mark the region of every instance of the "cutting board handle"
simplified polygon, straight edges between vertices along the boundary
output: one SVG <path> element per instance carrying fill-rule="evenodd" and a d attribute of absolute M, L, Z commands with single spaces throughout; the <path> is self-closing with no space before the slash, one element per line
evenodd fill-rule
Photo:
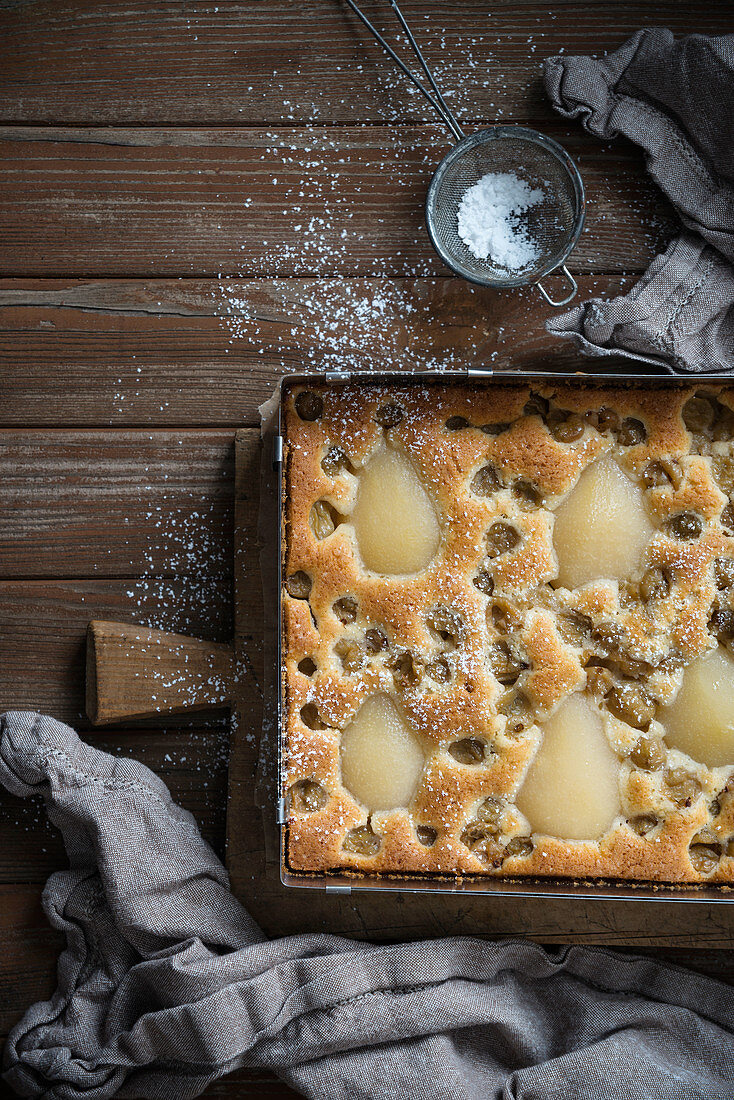
<path fill-rule="evenodd" d="M 131 624 L 95 620 L 89 623 L 87 634 L 86 709 L 92 724 L 99 725 L 126 720 L 229 706 L 234 691 L 235 675 L 234 651 L 231 645 L 214 643 Z"/>

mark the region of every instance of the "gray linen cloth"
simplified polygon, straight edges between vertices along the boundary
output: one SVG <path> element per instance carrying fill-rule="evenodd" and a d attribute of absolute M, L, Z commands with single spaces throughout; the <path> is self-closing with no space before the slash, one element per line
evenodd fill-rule
<path fill-rule="evenodd" d="M 63 833 L 71 867 L 50 877 L 43 896 L 49 921 L 67 936 L 58 969 L 58 988 L 50 1001 L 33 1005 L 7 1039 L 4 1078 L 19 1094 L 57 1100 L 95 1100 L 115 1096 L 182 1100 L 198 1095 L 212 1080 L 238 1067 L 268 1068 L 313 1100 L 501 1100 L 704 1100 L 721 1100 L 734 1094 L 734 991 L 714 980 L 642 958 L 577 947 L 551 954 L 528 942 L 493 943 L 465 937 L 393 946 L 374 946 L 328 935 L 310 934 L 268 942 L 228 889 L 227 873 L 199 833 L 192 815 L 174 804 L 163 781 L 134 759 L 114 758 L 83 743 L 71 729 L 49 718 L 19 711 L 0 717 L 0 781 L 18 796 L 42 794 L 50 819 Z"/>
<path fill-rule="evenodd" d="M 672 371 L 721 371 L 734 369 L 734 82 L 734 36 L 710 37 L 695 35 L 676 41 L 670 31 L 658 28 L 639 31 L 623 47 L 608 57 L 558 56 L 545 61 L 545 87 L 555 108 L 567 118 L 579 118 L 586 129 L 604 140 L 624 135 L 644 149 L 650 174 L 675 207 L 686 230 L 654 262 L 629 294 L 607 301 L 595 298 L 549 321 L 546 327 L 551 333 L 572 338 L 583 351 L 592 356 L 623 356 Z"/>

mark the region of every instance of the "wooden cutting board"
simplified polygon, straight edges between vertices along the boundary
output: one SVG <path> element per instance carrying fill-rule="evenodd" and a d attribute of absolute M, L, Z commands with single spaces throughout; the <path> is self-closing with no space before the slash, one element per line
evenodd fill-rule
<path fill-rule="evenodd" d="M 260 459 L 253 445 L 253 433 L 240 432 L 236 438 L 235 578 L 234 637 L 231 645 L 216 644 L 128 624 L 93 621 L 88 630 L 87 708 L 91 721 L 100 725 L 153 716 L 228 706 L 232 714 L 226 861 L 234 891 L 270 937 L 312 930 L 376 940 L 396 940 L 459 935 L 528 937 L 547 943 L 598 943 L 641 947 L 734 947 L 734 904 L 538 898 L 394 893 L 327 895 L 323 890 L 286 888 L 280 883 L 274 805 L 263 812 L 255 800 L 255 781 L 264 706 L 272 729 L 275 704 L 264 696 L 263 629 L 252 592 L 261 585 L 260 576 L 252 576 L 252 551 L 243 545 L 244 518 L 257 507 Z M 277 615 L 274 596 L 264 610 L 271 631 Z"/>

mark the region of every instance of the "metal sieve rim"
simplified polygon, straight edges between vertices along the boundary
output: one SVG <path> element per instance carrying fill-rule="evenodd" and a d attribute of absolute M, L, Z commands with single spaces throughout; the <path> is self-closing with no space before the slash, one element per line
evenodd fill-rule
<path fill-rule="evenodd" d="M 584 185 L 576 164 L 560 144 L 546 135 L 527 127 L 502 125 L 490 127 L 469 135 L 455 145 L 440 162 L 432 178 L 426 198 L 425 207 L 426 226 L 432 245 L 445 264 L 454 272 L 474 284 L 502 289 L 537 284 L 541 279 L 561 267 L 576 245 L 584 226 L 586 201 Z M 532 277 L 520 276 L 498 279 L 480 276 L 464 269 L 451 252 L 445 248 L 442 240 L 435 228 L 434 215 L 437 194 L 446 171 L 470 149 L 477 145 L 509 138 L 541 146 L 561 163 L 571 179 L 576 207 L 574 229 L 562 254 L 554 257 L 551 263 L 539 272 L 534 272 Z"/>

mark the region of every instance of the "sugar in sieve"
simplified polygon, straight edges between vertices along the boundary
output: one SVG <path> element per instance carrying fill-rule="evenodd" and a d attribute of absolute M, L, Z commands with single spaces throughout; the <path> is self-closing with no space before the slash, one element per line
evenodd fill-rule
<path fill-rule="evenodd" d="M 353 0 L 345 1 L 404 74 L 416 86 L 451 132 L 456 144 L 440 163 L 431 181 L 426 200 L 426 224 L 431 241 L 444 263 L 459 275 L 474 283 L 495 288 L 511 288 L 534 284 L 550 306 L 567 305 L 577 293 L 577 285 L 565 264 L 582 231 L 585 212 L 584 186 L 577 167 L 566 151 L 554 140 L 534 130 L 518 126 L 493 126 L 466 136 L 445 100 L 396 1 L 389 2 L 425 74 L 430 90 L 410 69 Z M 504 268 L 490 258 L 480 260 L 461 238 L 458 231 L 458 210 L 464 194 L 487 173 L 514 172 L 518 171 L 529 186 L 542 190 L 543 198 L 522 214 L 522 228 L 537 248 L 536 258 L 520 271 Z M 540 281 L 559 268 L 570 284 L 570 292 L 559 301 L 552 298 Z"/>

